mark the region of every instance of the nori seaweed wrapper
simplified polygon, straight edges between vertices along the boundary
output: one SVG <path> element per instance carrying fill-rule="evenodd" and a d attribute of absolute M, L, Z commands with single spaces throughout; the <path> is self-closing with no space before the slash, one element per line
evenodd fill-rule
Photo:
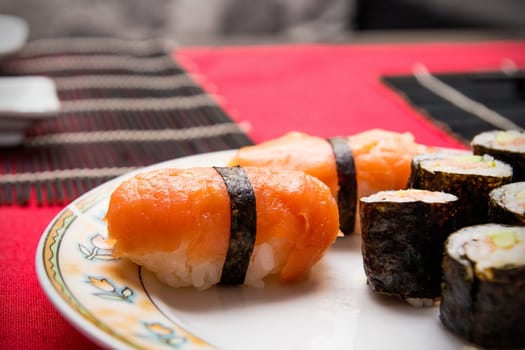
<path fill-rule="evenodd" d="M 525 265 L 507 266 L 500 268 L 492 268 L 490 275 L 474 272 L 473 262 L 462 254 L 461 261 L 455 257 L 458 253 L 449 250 L 449 246 L 446 244 L 443 262 L 443 274 L 442 297 L 440 305 L 440 319 L 447 328 L 474 343 L 487 348 L 496 348 L 501 349 L 525 347 Z M 472 226 L 467 229 L 475 229 L 479 226 Z M 460 232 L 465 235 L 469 233 Z"/>
<path fill-rule="evenodd" d="M 490 222 L 513 225 L 525 225 L 525 211 L 517 212 L 506 205 L 503 199 L 504 196 L 514 196 L 517 194 L 512 191 L 512 187 L 516 187 L 521 186 L 521 189 L 525 189 L 525 182 L 521 182 L 517 183 L 513 183 L 496 188 L 489 193 L 489 214 Z"/>
<path fill-rule="evenodd" d="M 513 176 L 494 176 L 478 174 L 467 174 L 435 170 L 431 171 L 424 168 L 418 160 L 414 158 L 412 173 L 408 184 L 410 188 L 414 188 L 451 193 L 459 197 L 459 203 L 461 214 L 461 219 L 458 223 L 459 227 L 485 223 L 489 222 L 489 192 L 493 189 L 511 182 Z"/>
<path fill-rule="evenodd" d="M 525 180 L 525 153 L 514 151 L 508 150 L 498 149 L 479 143 L 472 143 L 471 147 L 475 155 L 482 155 L 487 154 L 491 156 L 512 166 L 513 170 L 513 181 L 521 181 Z"/>
<path fill-rule="evenodd" d="M 235 285 L 244 283 L 246 274 L 255 243 L 256 233 L 256 204 L 255 195 L 246 173 L 242 167 L 215 167 L 216 171 L 221 175 L 227 188 L 230 199 L 231 216 L 230 239 L 226 258 L 223 266 L 220 283 L 227 285 Z"/>
<path fill-rule="evenodd" d="M 337 200 L 339 211 L 339 222 L 341 231 L 346 235 L 354 231 L 355 226 L 357 199 L 357 182 L 355 165 L 351 149 L 347 139 L 342 137 L 329 138 L 328 141 L 332 147 L 336 163 L 339 189 L 337 196 Z"/>
<path fill-rule="evenodd" d="M 473 145 L 472 147 L 474 155 L 481 155 L 488 154 L 499 160 L 504 162 L 512 166 L 514 172 L 513 175 L 513 181 L 525 181 L 525 153 L 506 151 L 490 148 L 486 147 L 482 145 Z"/>
<path fill-rule="evenodd" d="M 449 233 L 456 230 L 457 198 L 451 196 L 455 200 L 433 203 L 418 201 L 409 202 L 375 201 L 367 202 L 365 197 L 360 202 L 360 211 L 362 235 L 362 252 L 365 272 L 368 284 L 375 293 L 397 296 L 403 299 L 412 298 L 425 298 L 436 299 L 440 297 L 441 265 L 443 250 L 443 244 Z"/>

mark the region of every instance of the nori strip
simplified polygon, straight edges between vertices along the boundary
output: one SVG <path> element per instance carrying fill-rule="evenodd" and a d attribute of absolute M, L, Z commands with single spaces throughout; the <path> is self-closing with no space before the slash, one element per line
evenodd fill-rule
<path fill-rule="evenodd" d="M 215 169 L 222 177 L 226 186 L 230 198 L 231 216 L 230 239 L 226 258 L 223 266 L 220 283 L 227 285 L 235 285 L 244 283 L 246 274 L 255 243 L 256 233 L 256 201 L 253 189 L 246 173 L 243 168 L 237 166 L 235 167 L 215 167 Z"/>
<path fill-rule="evenodd" d="M 459 197 L 459 200 L 462 220 L 457 224 L 460 226 L 467 226 L 489 222 L 489 192 L 493 189 L 511 182 L 512 176 L 505 177 L 470 174 L 453 173 L 436 170 L 432 171 L 422 168 L 421 163 L 413 164 L 413 174 L 410 178 L 409 187 L 434 191 L 440 191 L 450 193 Z"/>
<path fill-rule="evenodd" d="M 509 195 L 514 195 L 510 193 L 506 193 L 509 189 L 504 186 L 492 190 L 489 194 L 489 214 L 490 222 L 513 225 L 525 225 L 525 212 L 520 213 L 513 211 L 506 207 L 503 201 L 503 197 Z M 513 185 L 518 183 L 514 183 Z"/>
<path fill-rule="evenodd" d="M 520 348 L 525 347 L 525 266 L 517 266 L 509 268 L 493 269 L 493 279 L 475 273 L 471 262 L 465 264 L 455 259 L 447 246 L 443 262 L 443 273 L 442 296 L 440 307 L 440 319 L 447 328 L 460 335 L 472 342 L 487 348 Z"/>
<path fill-rule="evenodd" d="M 441 265 L 443 250 L 443 244 L 449 233 L 456 230 L 457 200 L 437 203 L 428 203 L 420 201 L 412 202 L 367 202 L 362 199 L 360 203 L 360 209 L 362 236 L 362 252 L 365 272 L 368 284 L 375 293 L 397 296 L 403 299 L 410 298 L 428 298 L 435 299 L 440 296 L 441 270 Z"/>
<path fill-rule="evenodd" d="M 347 139 L 342 137 L 329 138 L 328 141 L 331 144 L 336 163 L 339 188 L 337 197 L 337 201 L 339 210 L 339 223 L 341 231 L 346 235 L 351 233 L 354 231 L 356 215 L 357 197 L 357 184 L 355 164 L 350 146 Z"/>
<path fill-rule="evenodd" d="M 482 155 L 486 154 L 490 155 L 495 158 L 510 165 L 513 169 L 513 181 L 521 181 L 525 180 L 525 153 L 515 152 L 491 148 L 487 146 L 479 144 L 472 144 L 473 154 L 478 155 Z"/>

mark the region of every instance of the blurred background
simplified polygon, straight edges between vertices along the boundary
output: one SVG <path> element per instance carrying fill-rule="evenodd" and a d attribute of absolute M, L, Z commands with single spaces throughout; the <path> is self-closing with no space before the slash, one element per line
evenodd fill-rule
<path fill-rule="evenodd" d="M 368 40 L 410 39 L 431 33 L 435 39 L 455 31 L 471 37 L 477 35 L 488 36 L 523 37 L 525 30 L 525 0 L 263 0 L 25 0 L 0 0 L 0 13 L 22 16 L 30 23 L 30 39 L 66 36 L 110 36 L 135 39 L 158 37 L 171 37 L 183 45 L 212 45 L 278 42 L 342 42 Z"/>

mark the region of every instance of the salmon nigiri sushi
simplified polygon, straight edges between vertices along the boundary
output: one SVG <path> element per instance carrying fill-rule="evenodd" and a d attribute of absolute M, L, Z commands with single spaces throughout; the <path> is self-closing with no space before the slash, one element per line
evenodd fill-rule
<path fill-rule="evenodd" d="M 201 290 L 216 284 L 244 284 L 263 287 L 265 276 L 276 275 L 282 281 L 293 281 L 303 278 L 313 265 L 319 261 L 328 247 L 334 242 L 338 234 L 338 208 L 329 188 L 318 179 L 303 172 L 282 170 L 274 170 L 252 167 L 202 167 L 186 169 L 161 169 L 137 175 L 126 180 L 112 193 L 106 217 L 108 228 L 108 239 L 113 242 L 115 256 L 129 259 L 155 273 L 159 280 L 173 287 L 192 286 Z"/>
<path fill-rule="evenodd" d="M 270 167 L 276 169 L 287 169 L 300 170 L 318 178 L 329 187 L 339 206 L 341 231 L 345 234 L 353 232 L 355 227 L 358 198 L 366 196 L 382 190 L 397 190 L 405 188 L 409 177 L 413 156 L 432 151 L 429 147 L 416 143 L 413 135 L 407 132 L 400 133 L 378 129 L 374 129 L 350 136 L 327 139 L 298 132 L 290 132 L 281 137 L 264 142 L 257 145 L 240 148 L 228 164 L 231 165 Z"/>

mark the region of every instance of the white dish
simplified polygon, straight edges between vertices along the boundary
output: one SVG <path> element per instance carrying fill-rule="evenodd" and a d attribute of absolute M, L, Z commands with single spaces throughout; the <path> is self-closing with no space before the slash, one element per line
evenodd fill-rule
<path fill-rule="evenodd" d="M 467 344 L 444 328 L 439 321 L 437 307 L 418 309 L 396 299 L 376 296 L 367 287 L 362 265 L 359 236 L 340 239 L 331 247 L 321 262 L 314 267 L 308 279 L 294 285 L 281 285 L 269 283 L 262 289 L 247 287 L 214 287 L 200 292 L 190 288 L 174 289 L 161 284 L 151 274 L 124 260 L 114 260 L 104 241 L 107 231 L 103 221 L 110 193 L 129 174 L 104 184 L 76 200 L 59 213 L 43 233 L 36 253 L 36 267 L 40 283 L 47 295 L 60 312 L 80 330 L 100 345 L 116 349 L 146 348 L 151 349 L 206 349 L 213 348 L 229 350 L 246 349 L 390 349 L 464 349 Z M 183 158 L 155 165 L 138 171 L 161 167 L 222 166 L 233 156 L 233 150 Z"/>
<path fill-rule="evenodd" d="M 0 146 L 12 146 L 17 145 L 23 142 L 25 131 L 34 124 L 42 120 L 56 117 L 60 109 L 60 102 L 58 98 L 54 81 L 50 78 L 38 76 L 26 76 L 22 77 L 0 77 Z"/>
<path fill-rule="evenodd" d="M 0 60 L 5 57 L 19 51 L 25 44 L 28 38 L 29 32 L 29 27 L 26 21 L 19 17 L 4 14 L 0 14 Z"/>

